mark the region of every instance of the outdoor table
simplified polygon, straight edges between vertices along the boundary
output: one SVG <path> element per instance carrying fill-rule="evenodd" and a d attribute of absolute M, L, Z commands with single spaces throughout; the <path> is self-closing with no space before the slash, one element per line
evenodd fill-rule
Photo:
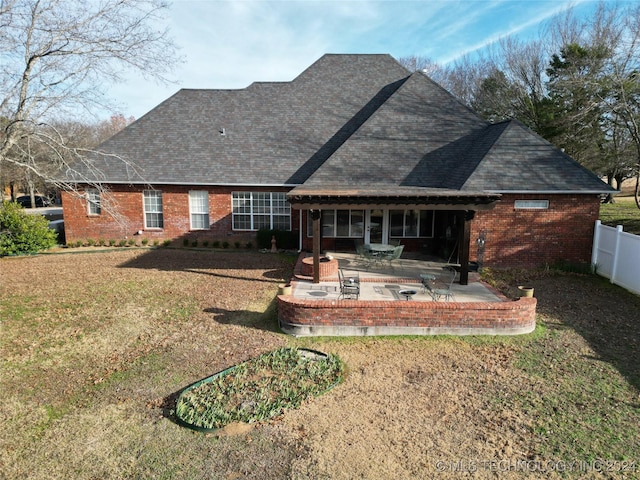
<path fill-rule="evenodd" d="M 375 243 L 370 244 L 365 244 L 364 248 L 370 252 L 372 261 L 377 263 L 381 263 L 385 258 L 388 255 L 392 254 L 395 250 L 395 246 L 387 244 Z"/>

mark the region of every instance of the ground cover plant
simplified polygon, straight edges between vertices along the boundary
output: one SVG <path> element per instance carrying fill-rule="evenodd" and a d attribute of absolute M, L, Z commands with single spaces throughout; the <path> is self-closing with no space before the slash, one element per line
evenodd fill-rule
<path fill-rule="evenodd" d="M 71 253 L 0 259 L 0 392 L 0 479 L 236 478 L 271 479 L 438 478 L 637 478 L 640 455 L 640 299 L 596 276 L 549 271 L 492 272 L 494 282 L 511 295 L 521 283 L 535 287 L 539 326 L 533 334 L 515 337 L 485 337 L 337 338 L 297 339 L 278 333 L 274 302 L 279 284 L 291 275 L 292 257 L 239 250 L 116 249 L 98 253 Z M 326 394 L 303 402 L 299 408 L 255 424 L 233 423 L 211 435 L 191 431 L 176 424 L 171 411 L 180 392 L 194 380 L 284 346 L 305 347 L 337 355 L 345 364 L 344 381 Z"/>
<path fill-rule="evenodd" d="M 282 347 L 235 366 L 210 379 L 204 381 L 181 394 L 176 405 L 176 416 L 187 425 L 203 429 L 213 429 L 220 428 L 233 422 L 251 423 L 268 419 L 281 414 L 288 409 L 297 408 L 308 398 L 322 394 L 337 384 L 341 377 L 342 365 L 338 357 L 334 355 L 321 355 L 314 352 L 288 347 Z"/>

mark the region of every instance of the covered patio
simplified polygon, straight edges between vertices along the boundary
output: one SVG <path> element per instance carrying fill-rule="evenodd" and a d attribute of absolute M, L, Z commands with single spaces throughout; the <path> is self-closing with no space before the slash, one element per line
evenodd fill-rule
<path fill-rule="evenodd" d="M 353 253 L 327 252 L 322 259 L 331 258 L 348 278 L 359 278 L 359 296 L 348 298 L 342 297 L 337 272 L 327 272 L 317 281 L 304 268 L 304 259 L 310 260 L 313 256 L 304 252 L 299 257 L 291 284 L 291 291 L 278 296 L 278 315 L 280 326 L 285 332 L 298 336 L 413 335 L 451 334 L 456 335 L 510 335 L 528 333 L 535 328 L 535 298 L 521 298 L 515 301 L 510 300 L 482 281 L 477 272 L 468 272 L 466 285 L 460 284 L 459 273 L 451 287 L 452 296 L 445 301 L 435 301 L 431 294 L 422 287 L 421 275 L 432 275 L 437 279 L 442 276 L 447 264 L 417 253 L 408 253 L 391 263 L 369 264 Z M 416 293 L 407 295 L 407 291 Z"/>

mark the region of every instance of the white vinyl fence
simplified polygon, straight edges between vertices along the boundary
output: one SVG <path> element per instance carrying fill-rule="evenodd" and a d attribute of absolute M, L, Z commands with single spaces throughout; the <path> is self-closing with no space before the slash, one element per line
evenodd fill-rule
<path fill-rule="evenodd" d="M 640 294 L 640 236 L 624 232 L 620 225 L 615 228 L 603 225 L 598 219 L 595 226 L 592 256 L 592 265 L 598 274 L 607 278 L 613 283 L 621 286 L 635 293 Z"/>

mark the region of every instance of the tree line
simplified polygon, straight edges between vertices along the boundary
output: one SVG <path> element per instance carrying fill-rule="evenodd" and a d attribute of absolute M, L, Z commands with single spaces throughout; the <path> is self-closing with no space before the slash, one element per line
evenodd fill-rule
<path fill-rule="evenodd" d="M 579 17 L 573 8 L 556 17 L 540 29 L 537 38 L 527 41 L 512 37 L 502 39 L 483 52 L 473 56 L 468 55 L 446 66 L 440 65 L 428 58 L 415 55 L 399 58 L 400 63 L 411 70 L 423 72 L 489 121 L 494 122 L 510 119 L 518 120 L 618 189 L 625 180 L 635 178 L 635 203 L 640 209 L 640 5 L 633 3 L 612 5 L 601 2 L 588 18 Z"/>

